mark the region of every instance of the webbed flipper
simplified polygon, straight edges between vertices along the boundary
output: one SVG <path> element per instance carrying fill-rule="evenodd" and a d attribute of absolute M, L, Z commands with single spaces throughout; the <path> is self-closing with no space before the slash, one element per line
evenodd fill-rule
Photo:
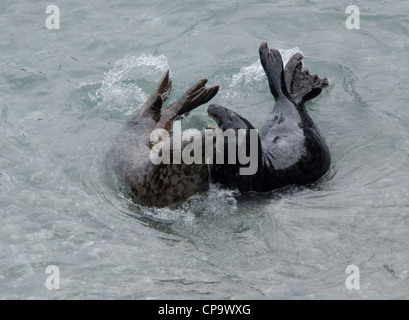
<path fill-rule="evenodd" d="M 138 116 L 142 116 L 151 117 L 157 121 L 158 121 L 163 102 L 165 101 L 167 97 L 165 93 L 169 91 L 171 87 L 172 82 L 169 76 L 169 68 L 163 75 L 156 87 L 154 91 L 147 100 L 144 104 Z"/>
<path fill-rule="evenodd" d="M 172 122 L 175 118 L 189 112 L 194 109 L 201 105 L 206 103 L 212 99 L 217 93 L 219 89 L 219 86 L 215 86 L 207 88 L 205 86 L 208 80 L 206 79 L 202 79 L 189 88 L 177 101 L 164 110 L 161 114 L 161 118 L 157 126 L 159 128 L 164 128 L 169 131 Z"/>
<path fill-rule="evenodd" d="M 275 99 L 276 100 L 284 96 L 288 96 L 287 88 L 286 87 L 284 77 L 284 70 L 282 58 L 280 52 L 276 49 L 269 49 L 266 41 L 263 41 L 259 48 L 259 54 L 261 63 L 266 74 L 268 79 L 270 90 Z"/>
<path fill-rule="evenodd" d="M 286 65 L 284 70 L 285 76 L 285 83 L 288 91 L 297 104 L 298 105 L 305 103 L 305 102 L 314 98 L 320 94 L 323 88 L 327 87 L 329 83 L 328 79 L 324 78 L 319 78 L 318 75 L 311 75 L 308 70 L 302 70 L 302 60 L 304 56 L 300 53 L 295 53 L 290 59 Z"/>

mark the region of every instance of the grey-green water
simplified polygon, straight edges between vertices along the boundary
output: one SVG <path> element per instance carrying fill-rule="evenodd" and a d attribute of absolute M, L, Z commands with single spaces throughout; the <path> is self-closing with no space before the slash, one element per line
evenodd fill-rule
<path fill-rule="evenodd" d="M 360 8 L 360 29 L 348 30 L 345 26 L 347 1 L 130 1 L 54 1 L 61 13 L 60 30 L 48 30 L 46 24 L 45 1 L 3 0 L 0 5 L 0 298 L 7 299 L 288 299 L 298 298 L 363 299 L 409 299 L 409 107 L 408 103 L 409 59 L 409 3 L 402 1 L 353 1 Z M 104 157 L 111 141 L 126 121 L 137 112 L 166 68 L 170 68 L 173 81 L 172 100 L 201 77 L 209 77 L 209 85 L 219 84 L 222 88 L 213 101 L 241 113 L 258 127 L 262 126 L 274 103 L 258 61 L 258 47 L 263 39 L 286 54 L 298 49 L 305 53 L 305 67 L 331 81 L 331 86 L 307 106 L 330 147 L 333 161 L 330 173 L 318 187 L 297 189 L 270 195 L 242 196 L 213 186 L 207 194 L 194 197 L 177 209 L 145 209 L 134 205 L 107 184 L 103 172 Z M 204 105 L 184 119 L 181 126 L 201 128 L 209 122 Z M 60 289 L 48 290 L 45 285 L 48 265 L 57 265 L 60 271 Z M 360 272 L 360 289 L 346 289 L 348 265 L 356 265 Z"/>

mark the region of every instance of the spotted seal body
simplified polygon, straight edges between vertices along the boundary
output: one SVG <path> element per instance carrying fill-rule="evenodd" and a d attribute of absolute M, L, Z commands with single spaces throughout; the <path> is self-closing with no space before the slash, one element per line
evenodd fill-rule
<path fill-rule="evenodd" d="M 268 79 L 270 90 L 275 100 L 273 112 L 259 135 L 258 142 L 258 171 L 253 175 L 240 175 L 239 170 L 242 166 L 238 161 L 234 164 L 227 164 L 226 156 L 223 164 L 213 163 L 210 167 L 212 180 L 226 187 L 246 191 L 265 192 L 291 185 L 307 185 L 318 180 L 327 172 L 330 166 L 330 154 L 327 146 L 318 129 L 305 109 L 305 102 L 317 96 L 324 87 L 328 86 L 328 81 L 309 74 L 308 71 L 302 71 L 302 55 L 298 53 L 292 56 L 284 69 L 282 59 L 278 50 L 270 50 L 264 41 L 259 48 L 260 59 Z M 245 129 L 249 131 L 255 127 L 242 116 L 230 110 L 219 105 L 211 105 L 208 109 L 209 116 L 216 120 L 217 124 L 222 130 L 233 129 Z M 249 144 L 248 138 L 245 143 Z"/>
<path fill-rule="evenodd" d="M 177 101 L 164 110 L 161 110 L 165 93 L 169 90 L 171 83 L 168 70 L 159 82 L 155 90 L 145 103 L 138 115 L 131 119 L 114 140 L 107 154 L 105 163 L 108 175 L 115 178 L 119 187 L 129 195 L 138 203 L 147 206 L 163 207 L 178 203 L 199 192 L 207 191 L 209 184 L 208 169 L 206 164 L 163 164 L 155 165 L 151 160 L 150 156 L 153 146 L 150 138 L 152 132 L 156 129 L 163 129 L 170 131 L 175 118 L 182 115 L 207 102 L 215 96 L 218 91 L 218 86 L 206 88 L 207 79 L 201 80 L 194 85 Z"/>

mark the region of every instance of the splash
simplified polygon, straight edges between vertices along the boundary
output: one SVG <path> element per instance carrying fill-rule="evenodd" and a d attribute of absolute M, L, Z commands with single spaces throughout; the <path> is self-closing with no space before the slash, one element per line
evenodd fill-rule
<path fill-rule="evenodd" d="M 148 208 L 137 205 L 144 216 L 153 218 L 158 221 L 183 225 L 194 223 L 195 219 L 200 216 L 210 216 L 214 217 L 223 215 L 224 216 L 232 216 L 237 210 L 237 198 L 240 194 L 238 190 L 229 190 L 223 189 L 217 185 L 211 184 L 209 189 L 206 193 L 194 195 L 177 207 L 172 209 L 168 207 L 162 208 Z"/>
<path fill-rule="evenodd" d="M 279 49 L 280 53 L 281 53 L 284 66 L 285 66 L 293 54 L 294 55 L 295 53 L 299 53 L 303 54 L 303 52 L 297 47 L 293 47 L 295 48 L 285 49 Z"/>
<path fill-rule="evenodd" d="M 233 75 L 231 81 L 230 88 L 234 88 L 235 87 L 239 84 L 244 82 L 245 84 L 249 83 L 253 81 L 258 81 L 262 80 L 265 76 L 265 74 L 260 62 L 260 60 L 258 60 L 252 64 L 248 66 L 243 66 L 238 73 Z"/>
<path fill-rule="evenodd" d="M 115 62 L 114 68 L 104 74 L 103 80 L 99 83 L 100 87 L 94 92 L 89 92 L 89 97 L 92 101 L 96 101 L 108 110 L 116 110 L 121 112 L 128 116 L 135 113 L 138 109 L 148 98 L 150 95 L 141 88 L 140 83 L 149 82 L 155 83 L 158 77 L 169 68 L 166 57 L 162 55 L 156 56 L 149 54 L 144 54 L 137 56 L 130 54 Z"/>
<path fill-rule="evenodd" d="M 225 97 L 228 98 L 236 97 L 242 95 L 243 93 L 248 94 L 252 93 L 255 90 L 251 90 L 251 88 L 257 89 L 257 84 L 265 81 L 266 79 L 265 73 L 261 64 L 260 59 L 249 65 L 241 67 L 239 72 L 233 75 L 230 83 L 229 88 L 225 94 Z M 302 53 L 298 47 L 287 49 L 283 49 L 279 50 L 282 56 L 283 63 L 285 66 L 292 55 L 298 52 Z"/>

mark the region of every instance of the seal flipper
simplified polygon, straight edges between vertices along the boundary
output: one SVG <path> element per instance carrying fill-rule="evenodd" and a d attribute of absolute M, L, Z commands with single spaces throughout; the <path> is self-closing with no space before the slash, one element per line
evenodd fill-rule
<path fill-rule="evenodd" d="M 144 104 L 138 116 L 152 117 L 155 121 L 159 121 L 160 112 L 163 103 L 166 98 L 165 93 L 169 91 L 171 87 L 171 81 L 169 77 L 169 68 L 163 75 L 156 87 L 154 91 Z"/>
<path fill-rule="evenodd" d="M 302 60 L 304 56 L 300 53 L 294 53 L 290 58 L 286 65 L 284 70 L 286 87 L 290 94 L 296 94 L 292 91 L 294 91 L 293 82 L 294 78 L 297 73 L 297 70 L 299 73 L 302 66 Z M 300 90 L 297 91 L 300 92 Z"/>
<path fill-rule="evenodd" d="M 316 75 L 311 75 L 308 70 L 302 71 L 302 60 L 304 56 L 300 53 L 295 53 L 290 59 L 286 65 L 284 70 L 285 76 L 285 81 L 287 89 L 290 94 L 298 105 L 305 103 L 305 102 L 314 98 L 320 94 L 323 88 L 327 87 L 329 83 L 327 78 L 320 78 Z"/>
<path fill-rule="evenodd" d="M 268 46 L 266 41 L 263 41 L 259 49 L 260 60 L 268 79 L 270 90 L 276 101 L 277 100 L 285 96 L 290 99 L 291 99 L 286 87 L 285 83 L 284 74 L 284 69 L 281 55 L 279 51 L 275 49 L 269 50 Z"/>
<path fill-rule="evenodd" d="M 214 86 L 207 89 L 205 86 L 208 80 L 206 79 L 202 79 L 188 89 L 176 102 L 171 105 L 161 113 L 161 118 L 157 126 L 157 127 L 161 128 L 170 129 L 171 121 L 175 119 L 176 117 L 184 114 L 211 100 L 217 93 L 219 89 L 219 86 Z"/>
<path fill-rule="evenodd" d="M 322 91 L 322 89 L 320 88 L 310 88 L 312 89 L 308 89 L 299 93 L 293 97 L 297 105 L 302 105 L 307 101 L 311 100 L 319 95 Z"/>

